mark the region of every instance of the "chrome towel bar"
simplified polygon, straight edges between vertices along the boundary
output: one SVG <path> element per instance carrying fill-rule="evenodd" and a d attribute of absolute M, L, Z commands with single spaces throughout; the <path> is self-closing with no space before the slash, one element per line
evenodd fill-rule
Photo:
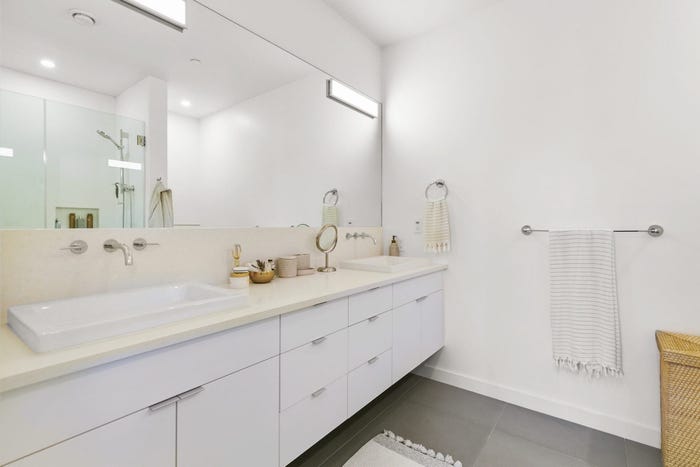
<path fill-rule="evenodd" d="M 613 232 L 620 233 L 646 233 L 653 237 L 660 237 L 664 232 L 664 228 L 659 225 L 652 225 L 645 229 L 641 230 L 637 229 L 627 229 L 613 230 Z M 525 235 L 528 236 L 535 232 L 549 232 L 549 229 L 534 229 L 529 225 L 525 225 L 521 228 L 521 232 Z"/>

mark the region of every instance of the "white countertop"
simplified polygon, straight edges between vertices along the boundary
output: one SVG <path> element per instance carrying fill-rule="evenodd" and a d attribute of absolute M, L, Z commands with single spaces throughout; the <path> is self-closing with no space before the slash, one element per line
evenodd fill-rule
<path fill-rule="evenodd" d="M 250 305 L 230 311 L 214 313 L 139 332 L 93 342 L 70 348 L 44 353 L 35 353 L 18 338 L 7 325 L 0 326 L 0 393 L 71 373 L 130 356 L 294 311 L 327 301 L 347 296 L 381 286 L 447 269 L 445 264 L 433 264 L 395 273 L 382 273 L 340 269 L 334 273 L 317 273 L 313 275 L 287 279 L 275 278 L 270 284 L 250 284 Z"/>

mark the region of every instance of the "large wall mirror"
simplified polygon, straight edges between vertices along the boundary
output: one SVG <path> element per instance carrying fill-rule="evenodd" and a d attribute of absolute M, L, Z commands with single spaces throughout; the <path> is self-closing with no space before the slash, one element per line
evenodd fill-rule
<path fill-rule="evenodd" d="M 381 116 L 328 98 L 330 76 L 193 0 L 186 1 L 186 25 L 182 31 L 118 1 L 96 0 L 0 0 L 0 228 L 92 228 L 181 226 L 228 227 L 320 225 L 328 221 L 343 225 L 380 225 Z"/>

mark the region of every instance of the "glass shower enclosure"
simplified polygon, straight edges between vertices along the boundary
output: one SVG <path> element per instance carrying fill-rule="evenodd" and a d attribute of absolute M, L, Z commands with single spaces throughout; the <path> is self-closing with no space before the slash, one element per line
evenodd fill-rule
<path fill-rule="evenodd" d="M 0 228 L 54 228 L 143 227 L 145 222 L 145 169 L 144 122 L 113 114 L 7 91 L 0 89 Z"/>

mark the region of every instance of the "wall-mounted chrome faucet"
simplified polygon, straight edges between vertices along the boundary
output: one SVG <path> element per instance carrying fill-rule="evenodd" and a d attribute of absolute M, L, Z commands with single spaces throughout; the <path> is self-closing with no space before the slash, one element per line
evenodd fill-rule
<path fill-rule="evenodd" d="M 348 240 L 352 238 L 355 239 L 362 238 L 362 239 L 366 238 L 370 238 L 375 246 L 377 243 L 375 238 L 371 235 L 365 232 L 360 233 L 356 232 L 352 233 L 354 234 L 346 233 L 346 234 L 345 238 Z"/>
<path fill-rule="evenodd" d="M 128 266 L 133 265 L 133 257 L 132 252 L 128 245 L 121 243 L 114 239 L 109 239 L 104 242 L 103 247 L 106 252 L 112 253 L 120 250 L 123 252 L 125 265 Z"/>

